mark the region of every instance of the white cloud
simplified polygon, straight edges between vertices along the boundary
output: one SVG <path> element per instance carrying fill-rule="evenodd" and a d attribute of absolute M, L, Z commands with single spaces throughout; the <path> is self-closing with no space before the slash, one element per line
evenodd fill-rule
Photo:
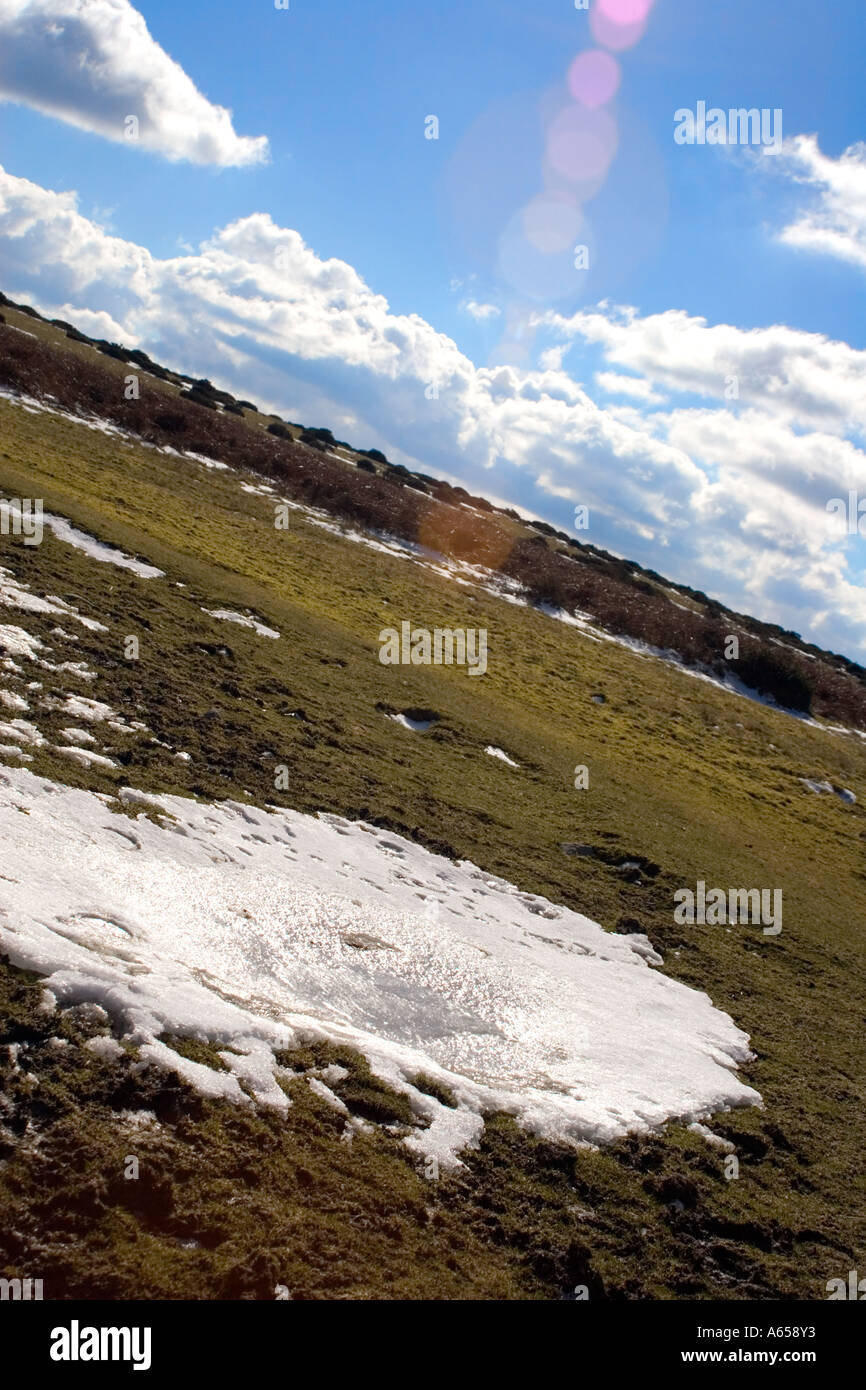
<path fill-rule="evenodd" d="M 574 503 L 589 505 L 593 540 L 835 648 L 866 650 L 866 596 L 853 567 L 863 542 L 828 533 L 825 502 L 857 486 L 866 493 L 866 457 L 856 441 L 866 422 L 866 354 L 816 335 L 781 327 L 746 331 L 673 312 L 641 318 L 634 309 L 597 308 L 566 319 L 547 314 L 541 326 L 564 341 L 593 344 L 612 368 L 607 385 L 642 382 L 630 403 L 602 409 L 561 365 L 558 353 L 541 352 L 544 369 L 473 365 L 454 342 L 417 315 L 396 315 L 346 261 L 320 259 L 296 231 L 279 228 L 268 215 L 254 214 L 224 227 L 197 249 L 162 260 L 96 226 L 78 212 L 73 195 L 49 191 L 0 171 L 0 240 L 6 292 L 71 321 L 118 325 L 112 337 L 143 347 L 168 365 L 200 374 L 292 419 L 331 426 L 343 437 L 429 471 L 449 475 L 566 527 Z M 724 400 L 725 378 L 739 376 L 740 401 Z M 673 399 L 661 410 L 659 390 Z"/>
<path fill-rule="evenodd" d="M 228 166 L 255 164 L 267 158 L 267 137 L 245 137 L 235 134 L 230 111 L 208 101 L 185 72 L 152 38 L 142 15 L 125 0 L 0 0 L 0 100 L 19 102 L 110 140 L 140 145 L 173 160 Z M 138 142 L 129 139 L 129 116 L 138 121 Z"/>
<path fill-rule="evenodd" d="M 866 144 L 858 143 L 846 149 L 837 160 L 822 154 L 815 135 L 802 135 L 784 142 L 773 168 L 783 172 L 796 182 L 814 191 L 813 205 L 780 231 L 779 240 L 807 251 L 829 255 L 866 269 Z"/>
<path fill-rule="evenodd" d="M 647 404 L 659 404 L 664 401 L 665 397 L 653 390 L 652 385 L 642 377 L 629 376 L 613 372 L 596 372 L 595 377 L 596 384 L 606 393 L 615 395 L 620 394 L 631 396 Z"/>
<path fill-rule="evenodd" d="M 461 302 L 460 307 L 477 321 L 483 321 L 500 315 L 501 311 L 497 306 L 489 303 L 480 303 L 472 299 Z"/>
<path fill-rule="evenodd" d="M 688 393 L 723 403 L 734 399 L 805 427 L 841 432 L 866 430 L 866 353 L 847 344 L 782 325 L 745 330 L 726 324 L 708 325 L 706 319 L 675 309 L 641 318 L 634 309 L 599 307 L 565 318 L 552 311 L 538 317 L 537 322 L 570 341 L 581 339 L 600 347 L 609 361 L 668 391 Z"/>

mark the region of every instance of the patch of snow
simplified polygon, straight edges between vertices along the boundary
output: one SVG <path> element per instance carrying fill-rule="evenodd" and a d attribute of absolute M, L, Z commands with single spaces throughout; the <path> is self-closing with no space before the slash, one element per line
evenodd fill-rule
<path fill-rule="evenodd" d="M 855 804 L 857 799 L 855 794 L 851 790 L 838 787 L 828 781 L 819 781 L 804 777 L 798 778 L 808 790 L 816 794 L 834 794 L 846 804 Z"/>
<path fill-rule="evenodd" d="M 44 667 L 56 673 L 67 673 L 83 680 L 92 681 L 98 679 L 98 673 L 89 668 L 84 662 L 72 662 L 68 661 L 58 664 L 52 663 L 44 660 L 39 663 Z"/>
<path fill-rule="evenodd" d="M 330 1064 L 321 1070 L 321 1078 L 327 1083 L 336 1084 L 345 1079 L 349 1076 L 349 1070 L 338 1064 Z"/>
<path fill-rule="evenodd" d="M 201 1094 L 210 1099 L 225 1099 L 237 1103 L 243 1103 L 248 1100 L 236 1077 L 231 1072 L 219 1072 L 207 1066 L 184 1057 L 157 1039 L 152 1039 L 139 1045 L 140 1064 L 150 1063 L 178 1075 Z"/>
<path fill-rule="evenodd" d="M 308 1077 L 308 1083 L 311 1090 L 321 1099 L 332 1108 L 345 1115 L 349 1114 L 348 1108 L 342 1100 L 322 1081 L 315 1077 Z"/>
<path fill-rule="evenodd" d="M 119 765 L 109 757 L 78 747 L 56 746 L 56 751 L 86 767 L 95 766 L 116 769 Z"/>
<path fill-rule="evenodd" d="M 65 738 L 68 742 L 78 745 L 84 745 L 95 744 L 97 740 L 93 734 L 88 731 L 74 727 L 67 727 L 60 730 L 61 737 Z"/>
<path fill-rule="evenodd" d="M 109 704 L 89 698 L 66 693 L 62 701 L 50 695 L 44 701 L 45 708 L 52 709 L 59 709 L 73 718 L 82 719 L 89 722 L 101 722 L 120 718 Z"/>
<path fill-rule="evenodd" d="M 431 719 L 418 719 L 410 717 L 402 713 L 386 715 L 388 718 L 397 723 L 408 730 L 415 732 L 425 732 L 429 730 L 437 720 Z"/>
<path fill-rule="evenodd" d="M 71 606 L 57 596 L 40 597 L 31 593 L 27 587 L 21 584 L 7 569 L 0 567 L 0 604 L 35 613 L 71 617 L 90 630 L 105 632 L 109 630 L 105 625 L 81 615 Z M 35 637 L 29 637 L 31 642 L 42 646 Z"/>
<path fill-rule="evenodd" d="M 735 1150 L 735 1145 L 730 1141 L 715 1133 L 706 1126 L 698 1122 L 694 1122 L 688 1126 L 690 1131 L 699 1135 L 712 1145 L 730 1153 Z"/>
<path fill-rule="evenodd" d="M 168 445 L 158 446 L 158 452 L 198 463 L 211 470 L 223 471 L 229 469 L 231 465 L 191 451 L 179 451 Z"/>
<path fill-rule="evenodd" d="M 369 1134 L 375 1132 L 375 1127 L 369 1122 L 360 1117 L 350 1116 L 346 1122 L 341 1138 L 350 1145 L 356 1134 Z"/>
<path fill-rule="evenodd" d="M 23 761 L 32 762 L 32 755 L 16 744 L 0 744 L 0 754 L 7 756 L 16 756 Z"/>
<path fill-rule="evenodd" d="M 15 692 L 4 689 L 0 689 L 0 702 L 7 708 L 24 712 L 30 709 L 28 702 L 22 696 Z"/>
<path fill-rule="evenodd" d="M 108 627 L 97 620 L 86 617 L 74 611 L 73 616 L 88 630 L 106 633 L 110 630 Z"/>
<path fill-rule="evenodd" d="M 279 632 L 266 626 L 250 616 L 224 609 L 212 610 L 203 609 L 208 615 L 217 619 L 234 622 L 253 630 L 260 636 L 277 639 L 281 636 Z"/>
<path fill-rule="evenodd" d="M 129 570 L 141 578 L 156 578 L 165 576 L 162 570 L 138 560 L 80 530 L 65 518 L 45 513 L 44 520 L 58 539 L 71 545 L 98 562 L 109 563 L 121 568 Z"/>
<path fill-rule="evenodd" d="M 36 971 L 63 1006 L 90 1000 L 104 1005 L 143 1059 L 179 1072 L 205 1093 L 252 1104 L 244 1085 L 276 1104 L 276 1049 L 323 1040 L 355 1046 L 368 1057 L 373 1073 L 403 1092 L 430 1127 L 409 1135 L 416 1150 L 453 1165 L 460 1147 L 477 1141 L 486 1109 L 509 1109 L 532 1131 L 563 1141 L 601 1143 L 627 1132 L 653 1130 L 670 1118 L 699 1122 L 717 1110 L 760 1100 L 735 1072 L 750 1056 L 747 1037 L 707 997 L 651 968 L 661 961 L 644 936 L 610 934 L 584 916 L 519 889 L 465 861 L 454 863 L 400 837 L 363 823 L 232 803 L 200 804 L 186 798 L 127 793 L 162 808 L 166 823 L 114 814 L 103 799 L 8 766 L 0 772 L 0 830 L 19 882 L 5 884 L 0 943 L 15 964 Z M 159 1039 L 168 1033 L 200 1037 L 224 1049 L 225 1074 L 182 1058 Z M 442 1078 L 454 1094 L 458 1108 L 446 1107 L 411 1084 L 420 1071 Z M 354 934 L 377 940 L 380 948 L 359 951 L 342 939 Z"/>
<path fill-rule="evenodd" d="M 807 778 L 798 779 L 805 785 L 807 789 L 816 794 L 827 793 L 832 793 L 833 789 L 832 784 L 826 781 L 820 782 Z"/>
<path fill-rule="evenodd" d="M 273 1052 L 267 1042 L 258 1038 L 246 1038 L 235 1041 L 231 1051 L 224 1051 L 219 1054 L 222 1060 L 229 1065 L 235 1077 L 252 1095 L 253 1100 L 260 1104 L 284 1111 L 292 1104 L 283 1090 L 277 1083 Z"/>
<path fill-rule="evenodd" d="M 161 1128 L 154 1112 L 149 1110 L 125 1110 L 118 1112 L 117 1117 L 119 1122 L 133 1129 L 157 1129 Z"/>
<path fill-rule="evenodd" d="M 110 563 L 118 567 L 130 570 L 142 578 L 152 578 L 163 577 L 164 572 L 155 567 L 134 559 L 118 549 L 100 541 L 91 535 L 75 527 L 67 518 L 45 512 L 42 519 L 57 539 L 66 543 L 81 551 L 98 562 Z M 16 503 L 13 498 L 9 504 L 10 510 L 15 513 Z M 17 503 L 18 514 L 20 518 L 20 503 Z"/>
<path fill-rule="evenodd" d="M 90 1051 L 104 1060 L 112 1061 L 124 1056 L 126 1051 L 116 1040 L 109 1035 L 98 1035 L 88 1039 L 84 1046 Z"/>
<path fill-rule="evenodd" d="M 514 768 L 518 768 L 519 764 L 513 760 L 501 749 L 489 744 L 485 749 L 485 753 L 499 759 L 508 765 Z"/>
<path fill-rule="evenodd" d="M 66 604 L 58 598 L 43 598 L 33 594 L 26 587 L 22 585 L 6 570 L 0 570 L 0 603 L 30 612 L 42 614 L 67 614 L 69 610 Z"/>
<path fill-rule="evenodd" d="M 7 722 L 0 722 L 0 737 L 12 738 L 21 742 L 37 746 L 45 744 L 46 740 L 35 725 L 32 722 L 18 718 Z"/>

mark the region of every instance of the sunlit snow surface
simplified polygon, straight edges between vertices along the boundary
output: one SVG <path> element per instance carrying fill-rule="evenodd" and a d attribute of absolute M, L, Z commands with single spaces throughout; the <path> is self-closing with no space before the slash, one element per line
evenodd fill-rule
<path fill-rule="evenodd" d="M 759 1100 L 734 1071 L 749 1055 L 746 1036 L 705 995 L 666 978 L 646 937 L 610 935 L 587 918 L 519 890 L 464 861 L 458 865 L 384 831 L 338 818 L 124 793 L 125 801 L 164 809 L 174 821 L 117 815 L 97 794 L 55 785 L 21 768 L 0 770 L 0 945 L 16 964 L 40 971 L 61 1005 L 95 999 L 153 1062 L 180 1070 L 204 1090 L 243 1101 L 239 1078 L 265 1103 L 288 1104 L 274 1077 L 273 1049 L 315 1035 L 347 1040 L 364 1050 L 377 1073 L 408 1092 L 416 1112 L 433 1123 L 408 1142 L 445 1162 L 479 1134 L 482 1109 L 509 1108 L 534 1132 L 596 1143 L 676 1117 L 696 1121 L 721 1108 Z M 221 1074 L 177 1057 L 157 1037 L 171 1032 L 198 1035 L 244 1054 L 224 1054 L 231 1071 Z M 460 1102 L 456 1111 L 408 1086 L 420 1070 L 448 1082 Z"/>

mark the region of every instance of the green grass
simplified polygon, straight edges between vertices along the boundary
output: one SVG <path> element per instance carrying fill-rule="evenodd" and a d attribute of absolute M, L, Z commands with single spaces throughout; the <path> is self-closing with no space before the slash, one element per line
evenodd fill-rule
<path fill-rule="evenodd" d="M 866 898 L 866 751 L 860 739 L 830 733 L 728 694 L 665 665 L 342 538 L 293 513 L 289 531 L 275 530 L 271 504 L 240 489 L 240 478 L 0 401 L 0 494 L 44 497 L 46 508 L 165 569 L 167 578 L 147 581 L 90 559 L 47 533 L 40 548 L 0 541 L 0 561 L 39 593 L 60 594 L 110 630 L 90 634 L 69 619 L 0 611 L 51 645 L 51 661 L 85 660 L 99 675 L 91 684 L 43 669 L 3 681 L 10 690 L 40 678 L 46 696 L 72 691 L 103 700 L 151 732 L 121 735 L 92 726 L 120 771 L 90 772 L 49 749 L 32 749 L 34 772 L 110 793 L 124 784 L 209 798 L 231 797 L 364 817 L 568 905 L 608 926 L 637 921 L 664 954 L 666 973 L 708 992 L 752 1037 L 757 1060 L 743 1072 L 766 1104 L 712 1121 L 736 1145 L 741 1177 L 725 1181 L 724 1155 L 681 1127 L 601 1153 L 571 1153 L 530 1138 L 498 1116 L 459 1176 L 435 1185 L 443 1223 L 421 1222 L 404 1183 L 425 1180 L 389 1166 L 369 1182 L 394 1191 L 387 1210 L 414 1228 L 442 1283 L 389 1283 L 382 1246 L 336 1296 L 561 1296 L 573 1279 L 613 1296 L 824 1296 L 824 1283 L 866 1258 L 861 1140 L 866 980 L 863 945 Z M 424 626 L 487 627 L 488 675 L 474 679 L 458 668 L 383 667 L 377 659 L 379 630 L 407 618 Z M 771 939 L 755 928 L 681 927 L 673 922 L 673 892 L 702 878 L 710 885 L 782 888 L 785 930 Z M 166 1174 L 194 1142 L 216 1161 L 223 1131 L 277 1120 L 243 1118 L 213 1103 L 207 1120 L 180 1119 Z M 135 1219 L 108 1206 L 104 1248 L 120 1250 L 153 1296 L 167 1296 L 159 1256 L 136 1255 Z M 204 614 L 203 606 L 249 609 L 282 634 L 277 643 Z M 412 734 L 386 719 L 379 709 L 432 708 L 440 717 L 428 734 Z M 447 1223 L 473 1234 L 472 1274 L 447 1266 Z M 77 1236 L 75 1289 L 100 1268 L 94 1232 Z M 824 777 L 857 793 L 855 807 L 806 792 L 798 777 Z M 85 1090 L 70 1081 L 64 1144 L 88 1143 L 74 1121 Z M 21 1156 L 0 1170 L 5 1202 L 14 1168 L 21 1195 L 36 1179 Z M 53 745 L 70 717 L 34 707 L 33 717 Z M 651 861 L 660 871 L 633 884 L 615 866 L 624 858 Z M 226 1296 L 218 1244 L 200 1296 Z M 290 1278 L 311 1296 L 332 1296 L 336 1288 L 294 1267 Z M 331 1149 L 308 1162 L 315 1192 L 327 1188 Z M 484 754 L 486 744 L 501 746 L 521 765 L 518 771 Z M 260 1234 L 232 1235 L 254 1261 Z M 124 660 L 124 637 L 140 637 L 140 660 Z M 561 845 L 595 845 L 599 857 L 567 855 Z M 255 1140 L 245 1130 L 235 1141 L 251 1165 Z M 577 764 L 589 767 L 590 790 L 573 789 Z M 289 790 L 274 787 L 274 767 L 289 767 Z M 364 1109 L 363 1077 L 350 1098 Z M 78 642 L 51 635 L 58 624 Z"/>

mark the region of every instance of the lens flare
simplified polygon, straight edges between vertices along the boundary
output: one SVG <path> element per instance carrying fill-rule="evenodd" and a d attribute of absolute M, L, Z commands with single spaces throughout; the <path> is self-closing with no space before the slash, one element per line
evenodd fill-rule
<path fill-rule="evenodd" d="M 569 89 L 573 97 L 583 105 L 592 108 L 603 106 L 614 96 L 620 86 L 621 74 L 619 63 L 611 54 L 599 49 L 593 49 L 580 53 L 570 67 L 568 78 Z"/>
<path fill-rule="evenodd" d="M 633 46 L 644 35 L 653 0 L 598 0 L 590 12 L 590 26 L 593 36 L 597 42 L 614 51 L 621 51 Z"/>
<path fill-rule="evenodd" d="M 648 15 L 654 0 L 595 0 L 594 10 L 617 25 L 630 25 L 644 21 Z"/>
<path fill-rule="evenodd" d="M 541 194 L 526 207 L 520 209 L 508 223 L 500 239 L 497 272 L 522 298 L 538 304 L 549 304 L 578 297 L 585 293 L 588 282 L 587 270 L 577 271 L 575 262 L 576 242 L 589 248 L 590 260 L 594 265 L 594 240 L 591 229 L 579 213 L 576 237 L 566 241 L 565 234 L 573 225 L 574 209 L 564 202 L 563 210 L 557 213 L 547 204 L 549 195 Z"/>
<path fill-rule="evenodd" d="M 575 201 L 565 195 L 541 194 L 532 200 L 523 210 L 523 231 L 528 241 L 540 251 L 550 254 L 566 251 L 572 246 L 580 228 L 582 219 L 580 208 Z"/>
<path fill-rule="evenodd" d="M 551 166 L 557 173 L 574 182 L 587 181 L 603 177 L 616 153 L 618 142 L 617 125 L 607 111 L 571 105 L 563 109 L 552 122 L 548 130 L 546 154 Z"/>

